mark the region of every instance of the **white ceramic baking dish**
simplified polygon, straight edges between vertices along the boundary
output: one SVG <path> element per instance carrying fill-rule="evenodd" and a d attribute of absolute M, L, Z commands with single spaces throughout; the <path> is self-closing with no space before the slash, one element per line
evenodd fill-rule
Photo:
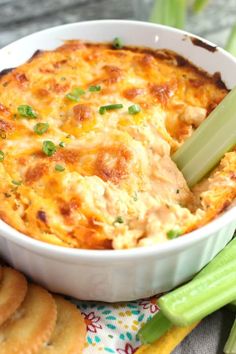
<path fill-rule="evenodd" d="M 220 251 L 232 237 L 236 226 L 236 206 L 232 208 L 204 227 L 178 239 L 157 246 L 119 251 L 104 251 L 69 249 L 51 245 L 35 240 L 22 234 L 0 220 L 0 255 L 16 268 L 22 271 L 34 280 L 42 284 L 50 290 L 88 300 L 98 300 L 111 302 L 135 299 L 145 297 L 168 290 L 185 281 L 198 271 Z M 115 37 L 121 37 L 126 44 L 151 47 L 172 49 L 210 73 L 220 72 L 223 80 L 230 89 L 236 84 L 236 60 L 222 49 L 215 48 L 212 44 L 203 40 L 194 40 L 192 35 L 172 28 L 140 22 L 108 20 L 70 24 L 53 28 L 39 32 L 12 43 L 0 51 L 0 70 L 20 65 L 30 58 L 36 50 L 54 49 L 67 39 L 82 39 L 97 42 L 111 41 Z"/>

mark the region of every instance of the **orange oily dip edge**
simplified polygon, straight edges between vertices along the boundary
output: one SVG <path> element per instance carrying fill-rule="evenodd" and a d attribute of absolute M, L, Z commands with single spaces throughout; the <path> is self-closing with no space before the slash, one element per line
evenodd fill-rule
<path fill-rule="evenodd" d="M 29 236 L 42 241 L 67 247 L 94 249 L 124 249 L 161 243 L 204 225 L 214 218 L 234 201 L 236 192 L 235 169 L 236 165 L 235 150 L 226 154 L 217 168 L 191 191 L 170 156 L 191 134 L 224 97 L 228 92 L 217 73 L 211 77 L 172 51 L 127 47 L 115 49 L 109 44 L 96 44 L 79 41 L 68 41 L 54 51 L 37 52 L 28 62 L 9 72 L 4 71 L 0 79 L 0 149 L 3 153 L 0 165 L 0 218 L 18 230 Z M 109 105 L 107 109 L 100 108 Z"/>

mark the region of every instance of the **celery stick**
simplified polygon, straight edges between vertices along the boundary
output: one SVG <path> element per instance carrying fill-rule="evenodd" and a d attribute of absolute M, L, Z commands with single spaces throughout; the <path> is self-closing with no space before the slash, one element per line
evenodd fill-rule
<path fill-rule="evenodd" d="M 226 263 L 231 261 L 236 255 L 236 238 L 234 238 L 227 244 L 223 250 L 219 252 L 215 258 L 208 263 L 199 273 L 195 275 L 194 280 L 195 280 L 202 277 L 203 276 L 215 271 L 218 268 L 223 267 Z"/>
<path fill-rule="evenodd" d="M 232 257 L 235 257 L 236 251 L 236 238 L 234 238 L 216 257 L 209 263 L 196 275 L 195 274 L 194 280 L 199 278 L 212 271 L 217 267 L 220 267 L 232 259 Z M 232 311 L 236 311 L 236 300 L 235 300 L 230 303 L 226 306 Z"/>
<path fill-rule="evenodd" d="M 234 252 L 232 258 L 227 260 L 227 262 L 221 265 L 211 268 L 209 272 L 207 272 L 207 266 L 204 270 L 204 275 L 200 276 L 201 272 L 197 278 L 184 285 L 168 294 L 161 297 L 158 302 L 160 308 L 164 315 L 174 324 L 180 326 L 185 326 L 201 319 L 236 299 L 236 250 L 233 243 Z M 227 248 L 227 252 L 231 252 L 231 248 L 232 240 Z M 225 254 L 226 260 L 227 258 L 227 254 Z"/>
<path fill-rule="evenodd" d="M 138 335 L 139 338 L 143 344 L 148 344 L 153 342 L 158 339 L 172 327 L 172 323 L 159 311 L 156 315 L 155 314 L 151 320 L 150 320 L 139 330 Z"/>
<path fill-rule="evenodd" d="M 175 11 L 175 22 L 174 27 L 182 29 L 185 25 L 186 11 L 187 7 L 186 0 L 175 0 L 175 6 L 176 4 Z"/>
<path fill-rule="evenodd" d="M 168 24 L 168 22 L 170 22 L 168 17 L 169 9 L 169 1 L 171 0 L 155 0 L 154 3 L 153 8 L 152 8 L 149 20 L 151 22 L 163 24 Z"/>
<path fill-rule="evenodd" d="M 229 37 L 225 47 L 225 50 L 229 51 L 232 55 L 236 56 L 236 24 L 235 24 L 232 29 Z"/>
<path fill-rule="evenodd" d="M 185 23 L 186 7 L 186 0 L 154 0 L 154 4 L 149 20 L 151 22 L 167 25 L 180 28 L 183 28 Z"/>
<path fill-rule="evenodd" d="M 236 354 L 236 318 L 235 320 L 232 328 L 228 339 L 225 345 L 224 349 L 224 353 L 227 354 Z"/>
<path fill-rule="evenodd" d="M 236 86 L 211 113 L 208 117 L 196 130 L 192 135 L 172 156 L 172 158 L 182 172 L 189 186 L 191 187 L 202 179 L 217 164 L 226 152 L 233 148 L 236 143 Z"/>
<path fill-rule="evenodd" d="M 209 0 L 195 0 L 193 6 L 193 8 L 194 12 L 198 13 L 202 11 L 206 6 L 208 4 Z"/>
<path fill-rule="evenodd" d="M 138 333 L 139 338 L 143 344 L 151 343 L 158 339 L 158 338 L 164 334 L 164 328 L 165 332 L 171 328 L 172 324 L 170 321 L 168 326 L 167 319 L 161 311 L 160 311 L 149 321 L 146 323 Z M 236 238 L 234 238 L 216 257 L 195 276 L 192 282 L 196 280 L 212 273 L 218 268 L 222 268 L 226 264 L 236 257 Z M 230 307 L 236 307 L 236 299 L 230 303 Z"/>

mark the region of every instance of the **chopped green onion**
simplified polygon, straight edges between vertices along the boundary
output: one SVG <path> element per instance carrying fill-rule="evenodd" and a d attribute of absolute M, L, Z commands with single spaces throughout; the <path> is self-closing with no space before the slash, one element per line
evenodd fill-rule
<path fill-rule="evenodd" d="M 107 109 L 103 106 L 102 105 L 99 109 L 99 113 L 102 115 L 105 114 L 106 110 Z"/>
<path fill-rule="evenodd" d="M 135 115 L 136 114 L 140 112 L 141 110 L 140 106 L 136 104 L 129 106 L 128 109 L 129 114 Z"/>
<path fill-rule="evenodd" d="M 159 311 L 158 313 L 154 315 L 152 319 L 147 322 L 139 331 L 137 335 L 140 340 L 141 340 L 142 344 L 147 344 L 152 343 L 158 339 L 168 330 L 172 327 L 172 323 Z"/>
<path fill-rule="evenodd" d="M 99 85 L 93 85 L 95 86 L 90 86 L 88 90 L 91 92 L 97 92 L 101 90 L 101 86 Z"/>
<path fill-rule="evenodd" d="M 224 347 L 224 353 L 227 354 L 235 354 L 236 352 L 236 319 L 235 319 L 234 323 L 230 332 L 230 334 L 226 343 Z"/>
<path fill-rule="evenodd" d="M 42 149 L 44 153 L 48 156 L 52 156 L 56 151 L 56 147 L 54 143 L 51 141 L 47 141 L 49 140 L 45 141 L 44 140 Z"/>
<path fill-rule="evenodd" d="M 124 223 L 124 221 L 122 217 L 120 216 L 118 216 L 113 223 L 114 224 L 119 223 L 120 224 Z"/>
<path fill-rule="evenodd" d="M 189 186 L 191 187 L 197 183 L 208 173 L 214 168 L 226 152 L 232 149 L 236 143 L 236 116 L 235 112 L 236 108 L 236 86 L 209 115 L 207 119 L 200 125 L 192 135 L 172 156 L 172 158 L 182 172 Z"/>
<path fill-rule="evenodd" d="M 20 181 L 12 180 L 12 184 L 19 186 L 23 183 Z"/>
<path fill-rule="evenodd" d="M 4 153 L 1 149 L 0 151 L 0 162 L 4 161 L 5 154 Z"/>
<path fill-rule="evenodd" d="M 198 13 L 202 11 L 206 6 L 208 4 L 209 0 L 195 0 L 193 4 L 193 8 L 194 12 Z"/>
<path fill-rule="evenodd" d="M 19 105 L 17 109 L 19 114 L 23 117 L 34 119 L 37 118 L 37 114 L 36 113 L 31 106 L 27 105 Z"/>
<path fill-rule="evenodd" d="M 174 239 L 178 237 L 182 234 L 182 231 L 178 229 L 173 229 L 169 230 L 166 234 L 168 239 Z"/>
<path fill-rule="evenodd" d="M 60 142 L 59 145 L 62 149 L 63 148 L 65 147 L 65 142 Z"/>
<path fill-rule="evenodd" d="M 80 88 L 76 88 L 72 90 L 73 93 L 77 95 L 84 95 L 85 93 L 86 92 L 82 89 Z"/>
<path fill-rule="evenodd" d="M 72 101 L 78 102 L 80 100 L 80 96 L 85 94 L 85 91 L 82 89 L 78 87 L 76 88 L 74 88 L 71 92 L 66 95 L 66 98 Z"/>
<path fill-rule="evenodd" d="M 123 47 L 123 42 L 121 38 L 117 37 L 115 38 L 114 39 L 112 43 L 113 47 L 113 48 L 118 49 L 122 49 Z"/>
<path fill-rule="evenodd" d="M 59 164 L 56 164 L 55 166 L 55 170 L 59 172 L 61 172 L 65 170 L 65 167 Z"/>
<path fill-rule="evenodd" d="M 139 200 L 138 199 L 138 195 L 137 192 L 134 192 L 133 199 L 135 201 Z"/>
<path fill-rule="evenodd" d="M 187 5 L 186 0 L 155 0 L 151 13 L 149 21 L 152 22 L 171 26 L 173 27 L 182 28 L 184 27 L 187 8 Z"/>
<path fill-rule="evenodd" d="M 37 123 L 34 127 L 34 129 L 33 127 L 35 133 L 39 135 L 41 135 L 45 133 L 45 131 L 46 133 L 49 127 L 49 124 L 47 123 Z"/>
<path fill-rule="evenodd" d="M 225 50 L 229 51 L 232 55 L 236 56 L 236 24 L 235 24 L 232 29 L 226 45 L 225 48 Z"/>
<path fill-rule="evenodd" d="M 99 113 L 103 115 L 106 111 L 112 110 L 119 109 L 123 108 L 123 104 L 113 104 L 109 105 L 101 106 L 99 109 Z"/>

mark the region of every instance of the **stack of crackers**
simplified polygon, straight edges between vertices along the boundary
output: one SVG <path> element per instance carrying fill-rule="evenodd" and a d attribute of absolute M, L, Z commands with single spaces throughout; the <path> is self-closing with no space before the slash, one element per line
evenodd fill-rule
<path fill-rule="evenodd" d="M 13 269 L 8 267 L 0 267 L 0 354 L 77 354 L 82 353 L 85 342 L 86 332 L 86 326 L 80 312 L 77 307 L 60 296 L 51 294 L 46 290 L 39 286 L 34 284 L 28 283 L 24 275 Z"/>

